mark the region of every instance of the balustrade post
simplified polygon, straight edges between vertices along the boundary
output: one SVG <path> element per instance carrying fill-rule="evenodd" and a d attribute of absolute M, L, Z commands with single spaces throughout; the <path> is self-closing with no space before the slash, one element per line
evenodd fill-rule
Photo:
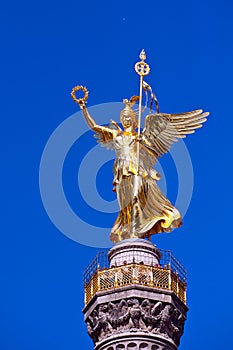
<path fill-rule="evenodd" d="M 153 273 L 153 267 L 151 264 L 150 269 L 150 286 L 153 287 L 154 286 Z"/>
<path fill-rule="evenodd" d="M 176 273 L 176 284 L 177 294 L 179 297 L 179 282 L 178 273 Z"/>
<path fill-rule="evenodd" d="M 171 290 L 172 281 L 171 270 L 171 269 L 166 270 L 168 271 L 168 289 Z"/>
<path fill-rule="evenodd" d="M 98 264 L 97 273 L 97 289 L 99 292 L 100 288 L 100 267 Z"/>
<path fill-rule="evenodd" d="M 93 284 L 94 276 L 92 276 L 90 283 L 90 292 L 91 298 L 94 294 L 94 292 L 93 289 L 94 291 Z"/>
<path fill-rule="evenodd" d="M 135 271 L 135 263 L 133 263 L 132 266 L 132 282 L 134 285 L 137 281 Z"/>
<path fill-rule="evenodd" d="M 119 271 L 115 268 L 114 271 L 114 288 L 117 288 L 117 284 L 118 274 L 117 272 Z"/>

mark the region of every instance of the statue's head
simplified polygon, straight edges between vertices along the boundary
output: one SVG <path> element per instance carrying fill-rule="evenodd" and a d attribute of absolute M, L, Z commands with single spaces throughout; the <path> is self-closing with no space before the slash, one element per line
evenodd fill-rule
<path fill-rule="evenodd" d="M 134 131 L 137 127 L 138 122 L 137 119 L 137 114 L 132 108 L 132 107 L 138 99 L 138 96 L 133 96 L 129 101 L 126 99 L 123 100 L 124 105 L 125 103 L 125 108 L 121 111 L 120 115 L 120 119 L 124 129 L 131 127 L 132 127 Z"/>

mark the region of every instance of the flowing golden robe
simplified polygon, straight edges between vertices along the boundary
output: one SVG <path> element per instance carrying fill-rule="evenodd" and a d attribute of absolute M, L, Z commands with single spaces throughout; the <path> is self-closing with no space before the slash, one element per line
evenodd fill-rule
<path fill-rule="evenodd" d="M 115 149 L 116 157 L 114 164 L 114 179 L 113 183 L 116 191 L 120 210 L 119 214 L 111 231 L 111 240 L 115 242 L 132 237 L 145 237 L 151 234 L 163 232 L 168 232 L 175 228 L 180 226 L 182 222 L 180 213 L 178 211 L 163 194 L 157 185 L 157 180 L 158 174 L 153 168 L 154 156 L 150 150 L 142 144 L 140 144 L 140 153 L 139 170 L 137 176 L 137 147 L 136 134 L 126 134 L 123 131 L 112 140 L 112 148 Z"/>

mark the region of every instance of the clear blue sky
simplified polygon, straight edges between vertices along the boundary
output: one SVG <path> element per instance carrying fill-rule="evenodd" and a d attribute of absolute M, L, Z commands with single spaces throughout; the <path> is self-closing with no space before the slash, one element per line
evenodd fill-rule
<path fill-rule="evenodd" d="M 82 348 L 91 350 L 93 346 L 87 334 L 81 311 L 83 306 L 82 273 L 98 250 L 78 244 L 61 234 L 51 222 L 44 209 L 39 192 L 38 177 L 41 154 L 50 135 L 62 121 L 78 110 L 70 97 L 70 89 L 78 83 L 86 84 L 90 92 L 89 105 L 117 101 L 138 93 L 138 81 L 132 69 L 141 49 L 145 47 L 152 70 L 148 80 L 156 90 L 161 110 L 167 112 L 178 112 L 202 107 L 212 113 L 204 128 L 187 140 L 186 144 L 192 157 L 195 179 L 193 198 L 182 228 L 169 235 L 155 237 L 154 241 L 159 247 L 172 250 L 188 269 L 188 304 L 190 309 L 180 350 L 233 349 L 233 342 L 231 334 L 232 320 L 232 178 L 230 163 L 232 159 L 232 63 L 233 59 L 232 36 L 232 2 L 227 0 L 165 1 L 69 1 L 14 1 L 1 4 L 0 24 L 1 32 L 1 61 L 2 169 L 2 212 L 0 265 L 1 269 L 0 308 L 0 350 L 72 350 Z M 66 165 L 66 181 L 70 202 L 75 201 L 75 151 Z M 93 142 L 91 134 L 84 142 Z M 164 170 L 169 173 L 169 159 Z"/>

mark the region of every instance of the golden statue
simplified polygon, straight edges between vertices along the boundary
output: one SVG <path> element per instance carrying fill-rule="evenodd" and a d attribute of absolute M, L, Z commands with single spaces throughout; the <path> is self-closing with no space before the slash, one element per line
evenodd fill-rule
<path fill-rule="evenodd" d="M 88 92 L 86 88 L 82 86 L 77 86 L 73 89 L 71 94 L 73 98 L 79 105 L 88 125 L 95 133 L 99 143 L 109 149 L 115 150 L 116 156 L 114 164 L 114 172 L 113 189 L 116 193 L 120 209 L 118 216 L 111 231 L 110 238 L 112 242 L 117 242 L 129 238 L 137 237 L 142 238 L 149 237 L 153 234 L 157 234 L 161 232 L 169 232 L 183 224 L 180 213 L 170 202 L 161 191 L 156 183 L 161 177 L 153 167 L 160 156 L 169 151 L 172 144 L 180 138 L 184 138 L 188 134 L 194 133 L 195 129 L 200 128 L 208 115 L 208 112 L 204 113 L 201 109 L 189 112 L 174 114 L 167 114 L 159 112 L 158 104 L 150 86 L 142 78 L 149 73 L 150 69 L 147 63 L 145 63 L 146 56 L 144 50 L 140 54 L 141 61 L 135 64 L 135 70 L 140 76 L 140 96 L 134 96 L 129 100 L 123 100 L 125 107 L 120 114 L 120 119 L 123 129 L 115 121 L 111 120 L 109 127 L 98 125 L 89 113 L 86 107 L 86 101 L 88 97 Z M 151 113 L 146 116 L 144 129 L 140 133 L 140 128 L 142 109 L 142 91 L 151 91 L 151 102 L 155 101 L 157 113 Z M 85 93 L 83 98 L 77 99 L 75 92 L 81 90 Z M 139 101 L 138 119 L 136 111 L 132 108 L 137 101 Z"/>

